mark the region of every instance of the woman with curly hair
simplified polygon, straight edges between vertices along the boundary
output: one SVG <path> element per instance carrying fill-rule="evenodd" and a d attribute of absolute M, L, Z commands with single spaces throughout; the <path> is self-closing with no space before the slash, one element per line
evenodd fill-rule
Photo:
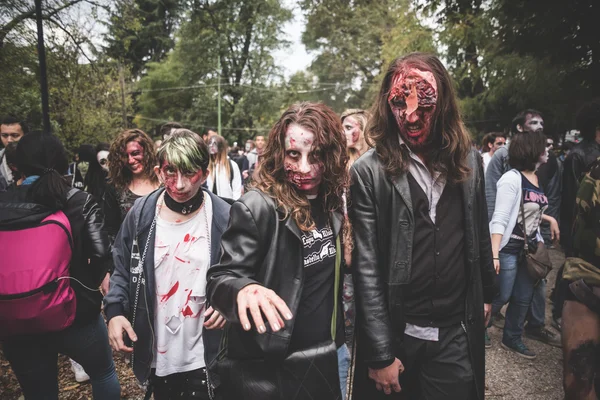
<path fill-rule="evenodd" d="M 223 254 L 220 263 L 209 271 L 207 290 L 209 301 L 229 322 L 226 328 L 226 354 L 219 364 L 218 371 L 224 398 L 268 399 L 297 398 L 340 399 L 340 385 L 345 386 L 345 372 L 338 370 L 338 353 L 349 354 L 344 341 L 343 315 L 341 297 L 341 245 L 343 194 L 349 184 L 346 145 L 339 117 L 326 105 L 311 103 L 298 103 L 289 108 L 271 130 L 256 181 L 251 190 L 232 206 L 229 227 L 222 237 Z M 299 389 L 302 393 L 300 397 L 293 397 Z"/>
<path fill-rule="evenodd" d="M 153 170 L 157 163 L 154 143 L 146 133 L 138 129 L 126 130 L 119 134 L 110 147 L 108 158 L 109 168 L 109 180 L 115 190 L 116 199 L 121 211 L 121 220 L 123 220 L 137 198 L 147 195 L 159 187 L 159 181 Z"/>

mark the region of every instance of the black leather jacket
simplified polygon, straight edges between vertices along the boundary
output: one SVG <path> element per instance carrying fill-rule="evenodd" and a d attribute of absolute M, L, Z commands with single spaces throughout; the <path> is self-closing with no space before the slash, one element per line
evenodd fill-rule
<path fill-rule="evenodd" d="M 63 210 L 70 222 L 73 241 L 73 253 L 70 268 L 71 276 L 90 288 L 97 289 L 100 285 L 110 265 L 110 250 L 108 235 L 104 228 L 104 218 L 101 210 L 90 194 L 72 188 L 68 193 L 67 207 Z M 53 211 L 41 205 L 30 203 L 27 196 L 28 186 L 10 187 L 7 192 L 0 193 L 0 223 L 20 220 L 24 222 L 29 219 L 35 219 L 37 215 L 46 214 Z M 99 291 L 91 291 L 83 288 L 79 282 L 72 280 L 71 285 L 76 293 L 76 317 L 73 325 L 81 325 L 96 319 L 101 310 L 102 296 Z"/>
<path fill-rule="evenodd" d="M 285 302 L 295 316 L 304 282 L 303 265 L 303 247 L 301 239 L 301 232 L 296 223 L 289 217 L 285 218 L 273 199 L 257 190 L 251 190 L 234 203 L 231 209 L 229 225 L 222 238 L 222 247 L 223 253 L 220 263 L 209 270 L 207 289 L 208 297 L 212 305 L 230 322 L 226 327 L 227 341 L 227 354 L 232 358 L 238 359 L 249 358 L 270 358 L 283 359 L 287 354 L 295 320 L 285 321 L 285 328 L 275 333 L 270 330 L 269 324 L 265 324 L 267 332 L 259 335 L 254 328 L 247 332 L 243 330 L 239 322 L 237 307 L 237 293 L 244 287 L 250 284 L 259 284 L 274 290 Z M 338 237 L 342 224 L 342 216 L 338 213 L 331 213 L 334 236 Z"/>
<path fill-rule="evenodd" d="M 600 144 L 594 141 L 585 140 L 573 147 L 563 164 L 563 181 L 561 218 L 561 240 L 567 254 L 567 256 L 571 255 L 572 245 L 572 237 L 571 232 L 573 225 L 575 213 L 575 201 L 580 182 L 590 166 L 600 155 Z"/>
<path fill-rule="evenodd" d="M 410 190 L 406 173 L 391 181 L 385 174 L 380 159 L 375 150 L 371 149 L 354 164 L 351 170 L 352 177 L 350 214 L 355 234 L 355 246 L 353 257 L 357 323 L 357 343 L 358 355 L 355 382 L 366 379 L 366 368 L 359 364 L 373 365 L 397 357 L 402 361 L 403 355 L 403 333 L 405 328 L 403 294 L 403 288 L 411 282 L 414 219 Z M 485 361 L 484 344 L 484 303 L 491 303 L 495 293 L 495 271 L 493 265 L 481 158 L 475 151 L 469 155 L 469 164 L 474 173 L 467 181 L 461 184 L 465 214 L 465 258 L 468 278 L 464 324 L 467 333 L 478 398 L 483 400 L 484 390 Z"/>

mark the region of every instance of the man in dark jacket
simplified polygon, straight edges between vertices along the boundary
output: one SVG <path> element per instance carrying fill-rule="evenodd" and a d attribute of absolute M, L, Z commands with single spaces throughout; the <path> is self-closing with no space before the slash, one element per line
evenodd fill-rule
<path fill-rule="evenodd" d="M 192 398 L 208 399 L 211 388 L 207 368 L 217 354 L 221 335 L 220 330 L 225 322 L 222 316 L 206 302 L 206 275 L 209 268 L 219 261 L 221 236 L 229 217 L 229 204 L 201 188 L 208 174 L 209 156 L 207 146 L 197 134 L 184 129 L 176 129 L 157 151 L 159 165 L 154 169 L 165 187 L 137 200 L 125 219 L 113 246 L 115 270 L 112 275 L 109 292 L 105 298 L 105 310 L 108 321 L 111 345 L 116 350 L 131 353 L 133 372 L 143 385 L 149 381 L 156 400 L 176 398 Z M 133 344 L 123 342 L 123 331 Z"/>
<path fill-rule="evenodd" d="M 568 233 L 560 238 L 567 257 L 573 256 L 572 242 L 573 238 L 572 231 L 576 207 L 576 197 L 581 181 L 591 166 L 600 155 L 600 100 L 596 100 L 583 105 L 576 116 L 576 128 L 580 131 L 583 141 L 574 146 L 564 161 L 561 218 L 561 230 Z M 565 289 L 561 284 L 563 267 L 558 272 L 556 282 L 552 297 L 554 305 L 553 312 L 553 325 L 559 329 L 561 328 L 562 308 L 565 298 Z"/>
<path fill-rule="evenodd" d="M 357 317 L 357 361 L 354 394 L 359 399 L 484 399 L 484 327 L 491 311 L 495 277 L 490 242 L 483 182 L 481 157 L 470 149 L 470 137 L 461 120 L 448 71 L 434 55 L 414 53 L 393 61 L 384 78 L 370 126 L 369 136 L 375 143 L 375 148 L 367 152 L 352 167 L 351 214 L 356 240 L 353 256 Z"/>

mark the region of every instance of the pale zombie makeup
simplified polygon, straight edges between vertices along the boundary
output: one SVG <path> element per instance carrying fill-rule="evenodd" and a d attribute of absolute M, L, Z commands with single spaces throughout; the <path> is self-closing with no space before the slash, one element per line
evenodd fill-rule
<path fill-rule="evenodd" d="M 349 116 L 344 119 L 343 124 L 344 132 L 345 134 L 347 147 L 350 148 L 354 147 L 360 139 L 361 134 L 361 130 L 360 123 L 353 116 Z"/>
<path fill-rule="evenodd" d="M 102 150 L 97 153 L 97 160 L 99 164 L 102 168 L 104 170 L 107 172 L 109 171 L 108 162 L 108 158 L 109 152 L 105 150 Z"/>
<path fill-rule="evenodd" d="M 523 129 L 526 132 L 539 132 L 543 131 L 544 123 L 543 119 L 542 117 L 538 115 L 529 114 L 527 115 L 526 116 L 525 121 Z"/>
<path fill-rule="evenodd" d="M 215 155 L 217 154 L 219 150 L 218 148 L 218 144 L 216 140 L 211 138 L 209 141 L 208 147 L 210 156 L 211 155 Z"/>
<path fill-rule="evenodd" d="M 165 189 L 169 196 L 178 203 L 184 203 L 193 198 L 201 188 L 203 181 L 203 174 L 201 170 L 187 172 L 183 172 L 172 165 L 165 161 L 162 165 L 159 172 L 161 179 L 164 183 Z"/>
<path fill-rule="evenodd" d="M 131 171 L 134 175 L 141 174 L 144 169 L 143 161 L 144 155 L 144 150 L 140 144 L 135 140 L 133 140 L 127 143 L 126 151 L 127 159 L 127 165 Z"/>
<path fill-rule="evenodd" d="M 421 148 L 425 145 L 431 132 L 431 121 L 436 108 L 437 98 L 437 84 L 433 73 L 415 68 L 406 68 L 401 70 L 394 75 L 390 92 L 388 99 L 388 103 L 399 127 L 400 135 L 407 145 L 414 150 Z"/>
<path fill-rule="evenodd" d="M 306 195 L 317 195 L 322 181 L 324 166 L 320 159 L 319 150 L 314 147 L 314 141 L 315 137 L 314 133 L 296 124 L 292 124 L 288 128 L 285 135 L 285 154 L 284 165 L 288 180 L 301 192 Z"/>

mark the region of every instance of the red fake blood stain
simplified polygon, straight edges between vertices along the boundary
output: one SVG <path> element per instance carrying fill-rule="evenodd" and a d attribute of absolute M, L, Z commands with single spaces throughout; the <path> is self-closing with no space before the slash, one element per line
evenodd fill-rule
<path fill-rule="evenodd" d="M 186 263 L 186 261 L 176 256 L 175 255 L 175 259 L 176 259 L 181 262 L 184 263 Z"/>
<path fill-rule="evenodd" d="M 193 316 L 193 312 L 190 307 L 189 305 L 187 306 L 186 306 L 182 312 L 182 313 L 184 317 Z"/>
<path fill-rule="evenodd" d="M 189 242 L 190 240 L 190 234 L 188 234 L 190 233 L 186 234 L 184 238 L 184 242 Z"/>
<path fill-rule="evenodd" d="M 173 296 L 177 291 L 179 286 L 179 282 L 177 281 L 169 291 L 167 294 L 162 296 L 161 301 L 161 302 L 165 302 L 169 300 L 169 298 Z"/>

